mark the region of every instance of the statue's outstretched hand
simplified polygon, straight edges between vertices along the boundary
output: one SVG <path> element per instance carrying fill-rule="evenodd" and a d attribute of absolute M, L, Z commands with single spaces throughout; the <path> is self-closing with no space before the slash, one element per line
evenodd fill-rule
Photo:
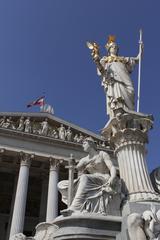
<path fill-rule="evenodd" d="M 86 43 L 88 48 L 91 50 L 91 54 L 93 61 L 96 61 L 94 62 L 99 61 L 100 58 L 99 53 L 99 47 L 97 43 L 93 42 L 94 43 L 88 42 Z"/>

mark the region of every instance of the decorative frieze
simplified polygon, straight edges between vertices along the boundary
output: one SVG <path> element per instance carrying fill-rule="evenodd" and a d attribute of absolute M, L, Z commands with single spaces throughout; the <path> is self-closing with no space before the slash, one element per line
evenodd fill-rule
<path fill-rule="evenodd" d="M 67 125 L 65 125 L 60 123 L 55 125 L 50 122 L 48 118 L 46 118 L 39 120 L 35 120 L 34 118 L 21 116 L 22 117 L 16 118 L 3 116 L 0 120 L 0 128 L 10 129 L 25 133 L 39 135 L 49 137 L 58 140 L 72 142 L 80 144 L 82 144 L 84 139 L 89 136 L 81 132 L 80 132 L 74 129 Z M 102 140 L 101 142 L 99 139 L 95 139 L 96 143 L 97 141 L 97 146 L 100 147 L 105 148 L 107 145 L 106 141 Z"/>

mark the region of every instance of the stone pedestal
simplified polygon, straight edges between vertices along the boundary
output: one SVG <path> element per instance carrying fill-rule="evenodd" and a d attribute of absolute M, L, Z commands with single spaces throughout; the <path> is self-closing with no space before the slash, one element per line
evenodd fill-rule
<path fill-rule="evenodd" d="M 148 131 L 152 126 L 152 118 L 148 116 L 140 114 L 123 114 L 110 120 L 104 128 L 102 133 L 107 139 L 113 147 L 118 161 L 120 174 L 123 186 L 123 191 L 125 195 L 125 199 L 131 201 L 152 201 L 150 200 L 156 201 L 160 199 L 158 195 L 154 190 L 148 172 L 145 157 L 146 150 L 145 145 L 148 141 L 148 137 L 147 135 Z"/>
<path fill-rule="evenodd" d="M 146 201 L 148 202 L 127 202 L 123 207 L 122 214 L 122 218 L 121 233 L 118 234 L 116 238 L 116 240 L 130 240 L 129 236 L 128 231 L 127 219 L 130 214 L 135 213 L 141 214 L 145 211 L 150 211 L 153 205 L 154 205 L 156 211 L 158 211 L 160 208 L 160 202 L 152 202 Z"/>
<path fill-rule="evenodd" d="M 70 216 L 66 217 L 60 216 L 56 218 L 53 222 L 49 223 L 45 222 L 41 223 L 36 226 L 36 232 L 34 237 L 29 237 L 23 238 L 26 240 L 70 240 L 74 239 L 79 240 L 115 240 L 118 235 L 120 234 L 121 228 L 121 224 L 122 218 L 118 216 L 104 216 L 99 214 L 79 213 L 75 213 Z M 21 240 L 21 234 L 12 240 Z"/>
<path fill-rule="evenodd" d="M 96 214 L 72 214 L 74 215 L 68 217 L 64 217 L 60 216 L 54 220 L 53 224 L 58 227 L 53 236 L 55 240 L 69 240 L 73 239 L 82 240 L 92 240 L 94 239 L 99 240 L 103 240 L 110 239 L 108 240 L 116 239 L 116 235 L 120 232 L 121 228 L 121 217 L 109 216 L 104 216 Z"/>
<path fill-rule="evenodd" d="M 13 239 L 14 240 L 23 240 L 21 239 L 30 240 L 70 240 L 74 239 L 79 240 L 115 240 L 118 235 L 120 234 L 121 228 L 121 224 L 122 218 L 118 216 L 105 216 L 98 214 L 94 214 L 84 213 L 86 214 L 79 213 L 75 213 L 77 214 L 72 214 L 72 216 L 64 217 L 62 216 L 58 217 L 51 223 L 44 222 L 37 225 L 36 228 L 36 232 L 34 237 L 26 237 L 21 233 L 16 235 Z M 24 238 L 21 237 L 24 236 Z"/>

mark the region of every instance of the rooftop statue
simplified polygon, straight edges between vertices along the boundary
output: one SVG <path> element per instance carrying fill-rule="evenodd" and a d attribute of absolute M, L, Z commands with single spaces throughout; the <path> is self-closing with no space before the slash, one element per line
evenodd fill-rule
<path fill-rule="evenodd" d="M 138 63 L 141 57 L 142 53 L 143 44 L 140 44 L 140 48 L 139 53 L 136 57 L 124 57 L 118 55 L 119 49 L 118 45 L 115 41 L 115 36 L 109 36 L 108 42 L 106 43 L 105 47 L 107 50 L 107 56 L 100 57 L 99 51 L 99 47 L 97 43 L 93 43 L 87 42 L 87 46 L 91 51 L 91 55 L 95 63 L 96 63 L 98 75 L 102 76 L 102 85 L 104 88 L 106 95 L 106 101 L 107 113 L 111 118 L 115 116 L 120 110 L 126 112 L 134 111 L 134 89 L 132 81 L 130 75 L 133 70 L 136 63 Z"/>
<path fill-rule="evenodd" d="M 116 169 L 113 165 L 109 155 L 103 151 L 99 151 L 96 149 L 96 145 L 94 141 L 90 136 L 84 140 L 83 145 L 84 151 L 88 153 L 88 155 L 80 160 L 76 167 L 79 172 L 78 178 L 74 180 L 73 185 L 73 200 L 70 205 L 68 209 L 62 211 L 62 215 L 69 215 L 73 213 L 79 212 L 86 213 L 95 213 L 108 214 L 108 209 L 111 208 L 111 202 L 115 203 L 114 198 L 116 198 L 116 205 L 114 205 L 114 211 L 115 208 L 119 209 L 120 203 L 120 184 L 119 180 L 116 175 Z M 68 191 L 69 181 L 68 180 L 64 180 L 58 183 L 58 187 L 62 195 L 62 200 L 67 204 Z"/>

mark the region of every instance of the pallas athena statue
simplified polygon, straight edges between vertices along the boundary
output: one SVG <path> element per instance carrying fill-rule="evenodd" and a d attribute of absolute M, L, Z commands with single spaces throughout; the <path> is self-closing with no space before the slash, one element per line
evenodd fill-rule
<path fill-rule="evenodd" d="M 107 56 L 100 57 L 98 44 L 94 42 L 94 43 L 87 42 L 87 45 L 92 52 L 91 53 L 93 60 L 96 63 L 98 75 L 102 76 L 102 85 L 104 88 L 106 95 L 106 101 L 107 113 L 109 116 L 111 118 L 121 111 L 126 112 L 130 112 L 134 111 L 134 89 L 132 81 L 130 75 L 133 70 L 135 65 L 139 60 L 141 56 L 142 52 L 143 45 L 141 44 L 139 53 L 137 57 L 124 57 L 118 55 L 119 49 L 118 45 L 115 41 L 115 36 L 110 35 L 108 41 L 105 46 L 107 50 Z"/>
<path fill-rule="evenodd" d="M 103 151 L 99 151 L 96 149 L 96 145 L 94 141 L 91 137 L 87 137 L 83 143 L 83 147 L 84 151 L 88 153 L 88 155 L 79 161 L 76 167 L 78 171 L 78 178 L 74 180 L 73 185 L 73 200 L 70 206 L 66 209 L 62 211 L 62 215 L 69 215 L 73 213 L 98 213 L 106 215 L 107 214 L 112 201 L 116 201 L 117 208 L 119 208 L 120 202 L 120 181 L 118 177 L 117 179 L 116 172 L 116 168 L 114 167 L 109 155 Z M 58 183 L 59 192 L 61 192 L 63 202 L 67 204 L 68 194 L 68 190 L 69 182 L 68 180 L 64 180 Z"/>

